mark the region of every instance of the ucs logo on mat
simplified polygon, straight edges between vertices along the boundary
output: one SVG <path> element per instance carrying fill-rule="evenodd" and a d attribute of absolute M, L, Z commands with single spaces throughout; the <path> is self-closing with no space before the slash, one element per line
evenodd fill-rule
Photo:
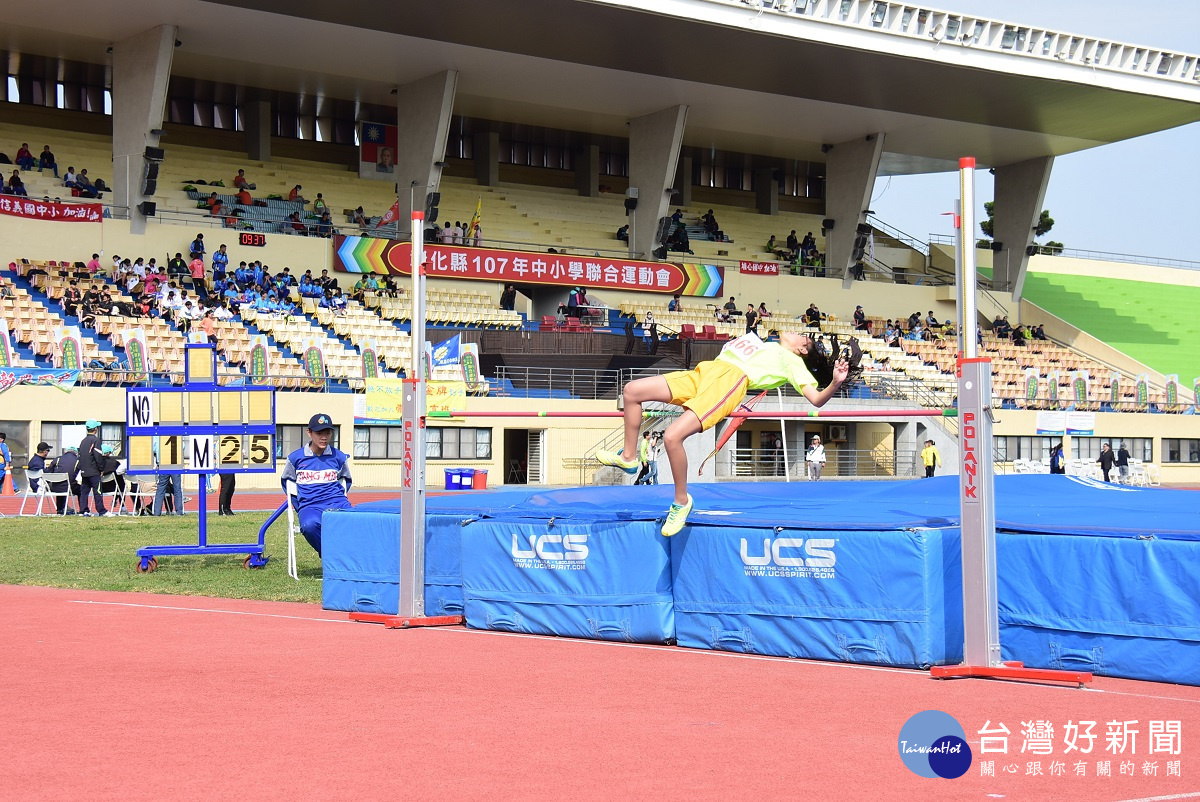
<path fill-rule="evenodd" d="M 513 532 L 512 537 L 511 556 L 516 567 L 546 570 L 586 570 L 586 562 L 589 552 L 586 534 L 574 534 L 558 535 L 550 534 L 521 536 Z"/>
<path fill-rule="evenodd" d="M 965 731 L 956 719 L 948 714 L 937 710 L 929 710 L 920 712 L 909 718 L 900 731 L 898 742 L 899 754 L 906 767 L 914 773 L 922 777 L 952 779 L 962 776 L 970 767 L 972 760 L 972 752 L 965 739 Z"/>

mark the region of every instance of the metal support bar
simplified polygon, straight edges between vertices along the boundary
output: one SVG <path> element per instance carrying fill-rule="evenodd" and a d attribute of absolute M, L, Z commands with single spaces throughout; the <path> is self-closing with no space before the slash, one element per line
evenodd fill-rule
<path fill-rule="evenodd" d="M 781 410 L 776 412 L 735 410 L 726 417 L 732 418 L 772 419 L 791 418 L 812 418 L 835 419 L 902 417 L 957 417 L 959 411 L 954 408 L 941 409 L 901 410 L 813 410 L 793 411 Z M 426 415 L 430 418 L 484 417 L 507 418 L 623 418 L 623 413 L 618 411 L 577 412 L 573 411 L 444 411 L 434 410 Z M 675 416 L 677 412 L 652 410 L 643 413 L 644 418 Z"/>

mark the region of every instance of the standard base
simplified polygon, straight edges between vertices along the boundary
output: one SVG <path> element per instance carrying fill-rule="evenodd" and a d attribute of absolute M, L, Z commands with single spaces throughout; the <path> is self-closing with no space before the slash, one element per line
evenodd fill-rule
<path fill-rule="evenodd" d="M 358 622 L 383 624 L 387 629 L 401 629 L 421 627 L 446 626 L 462 625 L 464 620 L 462 616 L 453 615 L 445 616 L 406 617 L 397 615 L 359 612 L 350 612 L 349 616 L 350 620 Z"/>
<path fill-rule="evenodd" d="M 1027 668 L 1020 661 L 1006 661 L 1000 666 L 975 666 L 963 665 L 930 667 L 930 677 L 938 679 L 961 678 L 991 678 L 1038 682 L 1052 682 L 1074 684 L 1081 688 L 1093 680 L 1093 673 L 1085 671 L 1077 671 Z"/>

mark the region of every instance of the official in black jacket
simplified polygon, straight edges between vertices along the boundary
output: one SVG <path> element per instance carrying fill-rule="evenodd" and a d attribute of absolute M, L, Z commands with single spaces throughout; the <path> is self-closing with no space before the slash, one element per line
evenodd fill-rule
<path fill-rule="evenodd" d="M 67 473 L 68 481 L 49 482 L 49 489 L 55 493 L 69 492 L 73 496 L 77 498 L 80 492 L 80 487 L 78 481 L 78 456 L 76 447 L 72 446 L 66 448 L 62 454 L 47 465 L 46 473 Z M 55 498 L 56 507 L 59 515 L 67 514 L 67 498 L 60 496 Z"/>

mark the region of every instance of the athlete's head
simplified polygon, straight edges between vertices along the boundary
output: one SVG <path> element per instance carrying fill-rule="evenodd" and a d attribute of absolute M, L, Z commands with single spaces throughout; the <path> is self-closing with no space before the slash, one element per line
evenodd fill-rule
<path fill-rule="evenodd" d="M 779 332 L 780 344 L 785 348 L 795 354 L 802 357 L 806 355 L 811 351 L 813 344 L 813 338 L 808 333 L 802 332 Z"/>
<path fill-rule="evenodd" d="M 329 444 L 333 434 L 334 426 L 329 416 L 325 414 L 317 414 L 311 418 L 307 429 L 307 433 L 315 450 L 319 450 L 323 451 Z"/>

